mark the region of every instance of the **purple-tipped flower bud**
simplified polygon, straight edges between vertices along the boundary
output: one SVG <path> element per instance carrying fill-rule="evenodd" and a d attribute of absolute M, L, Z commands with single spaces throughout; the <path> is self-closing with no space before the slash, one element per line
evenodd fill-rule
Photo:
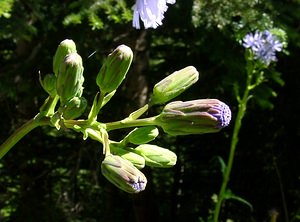
<path fill-rule="evenodd" d="M 80 97 L 82 94 L 83 88 L 82 86 L 84 81 L 83 72 L 82 60 L 79 54 L 75 53 L 71 53 L 66 56 L 63 62 L 60 67 L 57 78 L 56 86 L 57 90 L 57 94 L 61 97 L 60 98 L 62 105 L 63 105 L 69 100 L 76 96 Z"/>
<path fill-rule="evenodd" d="M 129 193 L 139 193 L 139 192 L 144 190 L 146 186 L 147 182 L 147 180 L 144 174 L 135 167 L 134 166 L 130 161 L 124 159 L 119 156 L 109 154 L 111 155 L 106 156 L 101 165 L 101 171 L 102 173 L 109 181 L 122 190 Z"/>
<path fill-rule="evenodd" d="M 198 81 L 199 75 L 199 74 L 195 67 L 191 66 L 182 69 L 178 71 L 176 71 L 159 82 L 154 86 L 152 96 L 151 94 L 150 103 L 153 104 L 163 104 L 169 101 L 177 96 L 183 92 L 191 86 L 196 82 Z"/>
<path fill-rule="evenodd" d="M 56 76 L 58 75 L 58 72 L 61 65 L 64 60 L 64 59 L 68 54 L 76 52 L 76 46 L 74 41 L 69 39 L 64 39 L 59 45 L 53 58 L 53 71 Z"/>
<path fill-rule="evenodd" d="M 96 82 L 100 89 L 102 93 L 109 93 L 117 89 L 124 79 L 128 71 L 132 61 L 133 57 L 133 53 L 131 49 L 127 46 L 125 45 L 120 45 L 110 54 L 101 68 L 97 76 L 96 81 Z"/>
<path fill-rule="evenodd" d="M 200 134 L 217 132 L 228 125 L 231 119 L 231 111 L 229 107 L 224 103 L 216 99 L 198 99 L 200 100 L 185 101 L 187 102 L 178 101 L 172 102 L 166 105 L 163 110 L 161 114 L 156 118 L 156 123 L 167 133 L 174 136 L 179 135 Z"/>
<path fill-rule="evenodd" d="M 177 157 L 175 153 L 165 148 L 160 147 L 155 145 L 146 144 L 142 144 L 135 148 L 134 151 L 135 152 L 143 157 L 144 157 L 147 166 L 158 167 L 163 168 L 167 168 L 171 167 L 175 165 L 177 160 Z"/>

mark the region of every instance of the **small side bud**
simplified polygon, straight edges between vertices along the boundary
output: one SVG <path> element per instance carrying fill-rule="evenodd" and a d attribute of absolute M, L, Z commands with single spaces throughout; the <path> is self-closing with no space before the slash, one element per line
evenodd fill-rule
<path fill-rule="evenodd" d="M 145 159 L 141 156 L 129 150 L 126 150 L 130 148 L 125 149 L 114 146 L 112 145 L 114 144 L 110 144 L 110 150 L 112 154 L 117 155 L 131 162 L 136 168 L 141 169 L 145 167 Z"/>
<path fill-rule="evenodd" d="M 155 104 L 163 104 L 178 96 L 179 95 L 191 86 L 198 81 L 199 75 L 199 74 L 195 67 L 191 66 L 182 69 L 178 71 L 176 71 L 159 82 L 154 86 L 152 95 L 151 96 L 150 100 L 150 104 L 154 105 Z"/>
<path fill-rule="evenodd" d="M 149 142 L 153 140 L 157 137 L 159 133 L 158 129 L 154 126 L 145 126 L 147 127 L 142 127 L 136 128 L 129 133 L 124 139 L 124 142 L 127 143 L 131 143 L 137 145 L 144 144 Z"/>
<path fill-rule="evenodd" d="M 146 186 L 147 182 L 147 180 L 144 174 L 135 167 L 134 166 L 130 161 L 126 160 L 119 156 L 111 154 L 106 156 L 101 165 L 101 171 L 102 173 L 109 181 L 120 189 L 126 192 L 131 193 L 138 193 L 144 190 Z"/>
<path fill-rule="evenodd" d="M 56 88 L 56 76 L 52 74 L 47 74 L 42 80 L 40 76 L 40 83 L 43 88 L 51 97 L 55 97 L 56 93 L 57 95 Z"/>
<path fill-rule="evenodd" d="M 68 54 L 76 52 L 76 46 L 74 41 L 69 39 L 64 39 L 59 45 L 53 58 L 53 71 L 56 76 L 58 75 L 58 72 L 61 65 L 64 60 L 64 59 Z"/>
<path fill-rule="evenodd" d="M 125 45 L 120 45 L 110 54 L 101 68 L 97 76 L 96 81 L 96 82 L 100 89 L 102 93 L 109 93 L 117 89 L 124 79 L 128 71 L 132 61 L 133 57 L 133 53 L 131 49 L 127 46 Z"/>
<path fill-rule="evenodd" d="M 75 97 L 71 99 L 61 108 L 59 110 L 62 114 L 63 118 L 67 120 L 75 119 L 81 116 L 84 112 L 87 106 L 87 100 L 83 97 Z"/>
<path fill-rule="evenodd" d="M 140 145 L 133 150 L 144 158 L 147 166 L 158 167 L 163 168 L 167 168 L 171 167 L 175 165 L 177 160 L 177 157 L 175 153 L 165 148 L 160 147 L 155 145 L 146 144 Z"/>
<path fill-rule="evenodd" d="M 57 87 L 57 93 L 60 97 L 60 99 L 63 106 L 68 100 L 69 100 L 76 96 L 80 97 L 82 94 L 83 88 L 82 86 L 84 81 L 83 72 L 82 60 L 79 54 L 75 53 L 71 53 L 66 56 L 62 64 L 61 64 L 57 78 L 56 89 Z"/>
<path fill-rule="evenodd" d="M 220 131 L 223 128 L 229 125 L 231 118 L 231 111 L 229 107 L 224 103 L 216 99 L 198 99 L 200 100 L 185 101 L 187 102 L 178 101 L 172 102 L 166 105 L 160 115 L 159 114 L 155 121 L 167 134 L 175 136 L 180 135 L 212 133 Z"/>

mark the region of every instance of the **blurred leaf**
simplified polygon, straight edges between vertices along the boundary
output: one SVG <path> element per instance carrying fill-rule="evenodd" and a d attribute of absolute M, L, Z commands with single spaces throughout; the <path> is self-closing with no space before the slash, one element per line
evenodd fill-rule
<path fill-rule="evenodd" d="M 224 199 L 228 199 L 226 200 L 230 199 L 237 200 L 237 201 L 242 203 L 248 206 L 251 210 L 252 211 L 253 211 L 253 207 L 252 204 L 249 203 L 249 202 L 242 198 L 234 194 L 228 189 L 225 193 L 224 195 Z"/>

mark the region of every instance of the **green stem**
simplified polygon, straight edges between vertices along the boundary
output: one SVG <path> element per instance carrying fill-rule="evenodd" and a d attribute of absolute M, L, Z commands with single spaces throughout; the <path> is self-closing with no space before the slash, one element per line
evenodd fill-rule
<path fill-rule="evenodd" d="M 48 124 L 49 123 L 49 119 L 47 118 L 41 118 L 39 114 L 37 116 L 32 119 L 28 121 L 20 127 L 9 137 L 6 140 L 0 147 L 0 159 L 2 159 L 2 158 L 13 146 L 27 134 L 34 129 L 39 126 Z"/>
<path fill-rule="evenodd" d="M 109 131 L 123 128 L 127 128 L 134 127 L 143 126 L 156 125 L 155 121 L 156 117 L 150 117 L 148 118 L 132 120 L 123 120 L 114 122 L 106 123 L 106 130 Z"/>
<path fill-rule="evenodd" d="M 222 204 L 224 200 L 227 189 L 227 186 L 230 179 L 230 176 L 234 160 L 235 152 L 237 146 L 239 134 L 240 129 L 242 124 L 242 120 L 245 115 L 247 107 L 247 103 L 249 99 L 249 95 L 252 88 L 250 87 L 252 84 L 253 76 L 255 69 L 252 65 L 253 64 L 248 64 L 247 75 L 247 79 L 246 86 L 242 99 L 238 99 L 239 102 L 238 107 L 238 112 L 236 117 L 232 136 L 231 141 L 229 156 L 226 169 L 225 170 L 221 187 L 219 193 L 217 202 L 215 208 L 213 219 L 214 222 L 218 222 L 218 220 Z"/>

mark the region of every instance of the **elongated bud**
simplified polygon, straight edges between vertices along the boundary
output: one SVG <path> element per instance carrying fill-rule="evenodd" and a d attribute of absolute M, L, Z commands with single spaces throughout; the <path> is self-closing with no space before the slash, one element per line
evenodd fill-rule
<path fill-rule="evenodd" d="M 63 105 L 69 100 L 76 96 L 80 97 L 82 94 L 83 88 L 82 86 L 84 81 L 83 72 L 82 60 L 79 54 L 75 53 L 71 53 L 66 56 L 62 64 L 61 64 L 57 78 L 57 82 L 56 86 L 57 90 L 57 94 L 61 97 L 60 98 L 62 105 Z"/>
<path fill-rule="evenodd" d="M 56 76 L 58 75 L 58 72 L 61 65 L 64 60 L 64 59 L 68 54 L 72 53 L 77 52 L 76 50 L 76 46 L 74 41 L 69 39 L 64 39 L 59 45 L 53 58 L 53 71 Z"/>
<path fill-rule="evenodd" d="M 75 119 L 81 116 L 84 112 L 87 106 L 87 100 L 83 97 L 75 97 L 71 99 L 62 107 L 61 106 L 59 110 L 62 114 L 63 118 L 67 120 L 74 119 Z"/>
<path fill-rule="evenodd" d="M 179 95 L 196 82 L 198 81 L 199 75 L 199 74 L 195 67 L 191 66 L 182 69 L 178 71 L 176 71 L 159 82 L 154 86 L 152 95 L 151 96 L 150 100 L 150 104 L 154 105 L 155 104 L 163 104 L 169 101 Z"/>
<path fill-rule="evenodd" d="M 123 149 L 125 148 L 120 148 L 112 145 L 111 143 L 110 145 L 110 149 L 112 154 L 117 155 L 131 162 L 136 168 L 141 169 L 145 167 L 145 159 L 141 156 L 135 153 L 128 150 L 127 149 L 130 149 L 132 150 L 132 148 Z"/>
<path fill-rule="evenodd" d="M 146 144 L 142 144 L 144 145 L 140 145 L 133 150 L 144 158 L 147 166 L 164 168 L 168 168 L 173 166 L 176 164 L 177 158 L 176 154 L 168 149 L 164 148 L 154 145 Z"/>
<path fill-rule="evenodd" d="M 216 99 L 198 99 L 200 100 L 185 101 L 187 102 L 178 101 L 172 102 L 166 105 L 163 110 L 161 114 L 156 118 L 155 122 L 167 133 L 174 136 L 179 135 L 200 134 L 217 132 L 228 125 L 229 125 L 231 118 L 231 112 L 229 107 L 224 103 Z"/>
<path fill-rule="evenodd" d="M 52 74 L 47 74 L 42 80 L 40 76 L 40 83 L 43 88 L 51 97 L 55 97 L 56 93 L 57 95 L 56 88 L 56 76 Z"/>
<path fill-rule="evenodd" d="M 119 86 L 124 79 L 128 71 L 132 61 L 133 57 L 133 53 L 131 49 L 127 46 L 125 45 L 120 45 L 110 54 L 101 68 L 97 76 L 96 81 L 96 82 L 100 89 L 102 93 L 107 93 L 111 92 L 119 87 Z"/>
<path fill-rule="evenodd" d="M 101 171 L 104 176 L 112 183 L 120 189 L 126 192 L 131 193 L 139 193 L 139 192 L 144 190 L 146 186 L 147 182 L 147 180 L 144 174 L 135 167 L 134 166 L 130 161 L 124 159 L 119 156 L 110 154 L 106 156 L 101 165 Z"/>
<path fill-rule="evenodd" d="M 133 130 L 124 138 L 124 142 L 127 143 L 131 143 L 137 145 L 144 144 L 149 142 L 153 140 L 157 137 L 159 133 L 158 129 L 154 126 L 148 126 L 144 127 L 136 128 Z"/>

